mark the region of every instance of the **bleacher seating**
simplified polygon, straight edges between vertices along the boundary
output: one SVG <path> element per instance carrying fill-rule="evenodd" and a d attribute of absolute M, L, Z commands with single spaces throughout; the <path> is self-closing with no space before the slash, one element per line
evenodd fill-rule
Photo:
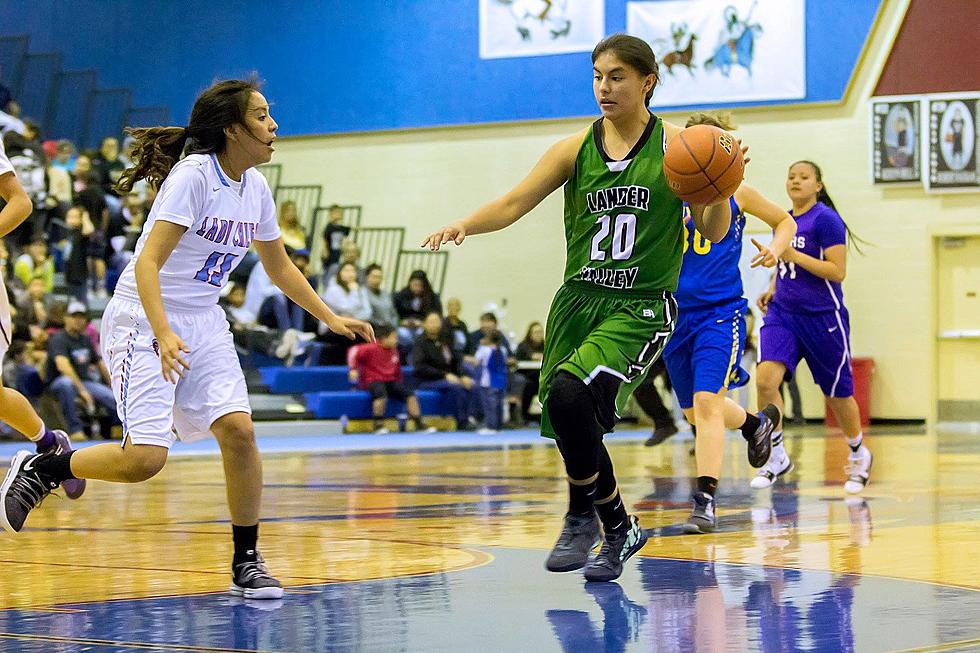
<path fill-rule="evenodd" d="M 367 419 L 372 416 L 371 405 L 371 396 L 369 392 L 358 390 L 348 390 L 346 391 L 323 391 L 304 394 L 308 410 L 318 419 Z M 419 401 L 422 416 L 450 416 L 455 414 L 455 408 L 444 393 L 433 390 L 419 390 L 415 393 Z M 389 399 L 386 411 L 386 417 L 395 417 L 406 412 L 405 403 Z"/>
<path fill-rule="evenodd" d="M 316 418 L 335 419 L 345 416 L 350 419 L 365 419 L 371 417 L 371 393 L 357 389 L 352 389 L 348 379 L 348 367 L 343 365 L 302 368 L 276 367 L 265 367 L 258 369 L 262 382 L 274 394 L 303 394 L 307 408 Z M 417 390 L 417 395 L 423 415 L 455 415 L 454 408 L 441 391 Z M 391 418 L 405 412 L 405 403 L 390 400 L 386 415 Z M 403 370 L 406 385 L 413 388 L 413 367 L 405 366 Z"/>

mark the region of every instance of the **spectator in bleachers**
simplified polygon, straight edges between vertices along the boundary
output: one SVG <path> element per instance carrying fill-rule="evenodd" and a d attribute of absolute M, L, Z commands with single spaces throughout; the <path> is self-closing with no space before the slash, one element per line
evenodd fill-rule
<path fill-rule="evenodd" d="M 350 227 L 342 224 L 344 216 L 343 208 L 337 204 L 332 204 L 328 209 L 328 223 L 323 233 L 323 245 L 321 258 L 322 262 L 322 268 L 326 270 L 339 261 L 342 242 L 350 235 Z"/>
<path fill-rule="evenodd" d="M 12 340 L 3 368 L 3 385 L 10 388 L 14 388 L 28 399 L 32 406 L 37 407 L 44 390 L 44 383 L 43 378 L 35 362 L 32 353 L 33 346 L 29 343 L 22 340 Z"/>
<path fill-rule="evenodd" d="M 257 323 L 257 316 L 245 307 L 246 295 L 245 287 L 240 284 L 231 283 L 228 287 L 228 291 L 225 297 L 226 302 L 223 305 L 226 311 L 229 315 L 229 321 L 234 325 L 248 326 Z"/>
<path fill-rule="evenodd" d="M 493 330 L 481 339 L 475 353 L 477 364 L 477 373 L 476 380 L 479 387 L 479 395 L 484 417 L 484 428 L 479 432 L 483 434 L 493 434 L 500 430 L 503 419 L 503 401 L 507 386 L 508 369 L 507 364 L 507 355 L 503 346 L 504 338 L 500 331 Z"/>
<path fill-rule="evenodd" d="M 279 224 L 281 231 L 284 244 L 291 251 L 306 249 L 306 234 L 299 222 L 298 213 L 295 201 L 290 200 L 282 203 L 279 207 Z"/>
<path fill-rule="evenodd" d="M 268 327 L 285 329 L 289 327 L 289 317 L 286 302 L 274 299 L 282 294 L 282 300 L 286 299 L 279 288 L 273 284 L 263 266 L 260 262 L 253 267 L 245 289 L 245 302 L 244 307 L 251 313 L 256 316 L 256 320 L 261 322 L 261 317 L 273 314 L 274 322 L 267 324 Z"/>
<path fill-rule="evenodd" d="M 469 336 L 468 327 L 461 317 L 462 306 L 461 302 L 458 298 L 452 297 L 447 300 L 446 307 L 447 311 L 445 323 L 450 334 L 453 347 L 456 351 L 461 353 L 466 351 Z"/>
<path fill-rule="evenodd" d="M 345 262 L 340 264 L 335 276 L 330 280 L 329 284 L 322 297 L 325 304 L 338 315 L 364 320 L 371 318 L 372 310 L 365 289 L 359 284 L 357 279 L 358 273 L 356 265 L 350 262 Z"/>
<path fill-rule="evenodd" d="M 120 153 L 119 140 L 113 137 L 105 137 L 100 144 L 99 155 L 92 161 L 93 169 L 99 175 L 103 192 L 110 200 L 118 196 L 114 188 L 115 184 L 120 178 L 127 167 L 126 162 L 121 158 Z M 116 208 L 121 211 L 121 204 Z"/>
<path fill-rule="evenodd" d="M 65 280 L 69 295 L 81 302 L 87 301 L 89 273 L 88 261 L 89 247 L 89 239 L 95 230 L 87 211 L 83 206 L 77 205 L 70 208 L 66 214 L 66 225 L 68 229 L 65 240 L 63 259 Z"/>
<path fill-rule="evenodd" d="M 52 162 L 52 166 L 62 169 L 70 174 L 74 173 L 77 159 L 75 155 L 75 149 L 73 143 L 68 140 L 64 139 L 57 142 L 56 156 Z"/>
<path fill-rule="evenodd" d="M 442 306 L 438 295 L 434 292 L 425 272 L 421 270 L 416 270 L 411 273 L 407 286 L 395 294 L 393 298 L 394 304 L 399 320 L 399 346 L 406 355 L 411 352 L 415 342 L 422 331 L 422 322 L 427 314 L 431 312 L 442 313 Z"/>
<path fill-rule="evenodd" d="M 495 331 L 498 331 L 498 321 L 496 315 L 491 312 L 486 312 L 480 315 L 480 328 L 470 333 L 468 337 L 466 352 L 468 356 L 473 356 L 483 339 Z M 513 357 L 513 352 L 510 343 L 506 338 L 503 338 L 502 346 L 508 358 Z"/>
<path fill-rule="evenodd" d="M 29 325 L 45 325 L 48 318 L 49 304 L 47 300 L 48 296 L 44 280 L 40 278 L 32 278 L 27 287 L 27 291 L 17 303 L 17 321 Z"/>
<path fill-rule="evenodd" d="M 523 340 L 518 345 L 515 352 L 517 361 L 534 361 L 539 363 L 543 360 L 544 342 L 545 333 L 543 325 L 536 321 L 530 324 Z M 522 370 L 518 368 L 517 373 L 524 377 L 525 383 L 522 393 L 521 400 L 522 415 L 527 418 L 532 401 L 539 391 L 540 368 Z"/>
<path fill-rule="evenodd" d="M 328 285 L 331 279 L 335 277 L 340 266 L 345 263 L 352 263 L 358 271 L 358 280 L 363 282 L 363 277 L 360 271 L 360 265 L 359 261 L 361 254 L 360 246 L 351 238 L 344 238 L 341 244 L 339 259 L 328 267 L 324 269 L 323 279 L 322 283 L 324 288 Z"/>
<path fill-rule="evenodd" d="M 349 373 L 351 383 L 356 384 L 363 390 L 368 390 L 372 396 L 372 411 L 375 433 L 385 434 L 390 431 L 384 427 L 384 417 L 389 397 L 406 403 L 407 413 L 416 431 L 435 432 L 435 428 L 426 426 L 422 418 L 419 403 L 416 395 L 405 387 L 400 357 L 397 348 L 397 334 L 392 326 L 381 324 L 375 327 L 376 342 L 359 345 L 352 351 L 351 366 Z"/>
<path fill-rule="evenodd" d="M 83 424 L 78 412 L 77 399 L 81 399 L 90 414 L 94 413 L 97 406 L 102 406 L 112 418 L 116 416 L 116 401 L 110 386 L 110 377 L 108 369 L 90 338 L 85 333 L 88 322 L 88 308 L 79 302 L 72 302 L 68 307 L 64 328 L 50 337 L 48 344 L 48 375 L 51 392 L 57 397 L 66 420 L 71 438 L 77 440 L 83 437 Z"/>
<path fill-rule="evenodd" d="M 446 336 L 441 313 L 433 310 L 424 319 L 422 323 L 423 331 L 415 343 L 413 355 L 414 373 L 420 389 L 435 389 L 449 393 L 454 404 L 457 426 L 461 431 L 470 429 L 469 409 L 472 399 L 473 379 L 463 374 L 461 357 L 453 349 Z"/>
<path fill-rule="evenodd" d="M 74 168 L 71 172 L 73 181 L 73 191 L 76 195 L 85 189 L 88 184 L 88 176 L 92 172 L 91 160 L 89 156 L 83 153 L 77 156 Z M 101 183 L 98 179 L 96 172 L 96 184 L 101 187 Z"/>
<path fill-rule="evenodd" d="M 32 278 L 40 278 L 44 280 L 46 292 L 53 292 L 54 286 L 54 264 L 53 259 L 48 253 L 47 239 L 43 236 L 35 236 L 27 247 L 27 251 L 18 258 L 14 266 L 14 273 L 26 289 Z"/>
<path fill-rule="evenodd" d="M 99 175 L 94 170 L 83 174 L 84 186 L 75 193 L 76 202 L 86 209 L 94 229 L 89 235 L 87 251 L 89 270 L 89 281 L 91 289 L 99 297 L 103 299 L 107 298 L 105 282 L 108 254 L 107 233 L 110 213 L 106 195 L 103 190 Z M 78 166 L 76 170 L 76 179 L 79 175 L 78 170 L 83 166 Z M 84 157 L 79 157 L 80 163 Z"/>
<path fill-rule="evenodd" d="M 33 204 L 32 214 L 13 231 L 10 236 L 19 247 L 27 244 L 32 236 L 43 233 L 47 225 L 47 183 L 45 177 L 45 158 L 40 142 L 30 141 L 20 134 L 8 133 L 4 139 L 7 157 L 13 167 L 18 180 Z"/>
<path fill-rule="evenodd" d="M 394 306 L 392 294 L 383 288 L 384 275 L 381 265 L 374 263 L 365 268 L 365 282 L 367 298 L 371 308 L 371 316 L 368 321 L 375 325 L 384 325 L 394 327 L 398 324 L 398 315 Z"/>
<path fill-rule="evenodd" d="M 402 326 L 414 329 L 420 326 L 428 314 L 434 312 L 442 314 L 442 305 L 438 294 L 434 292 L 426 273 L 422 270 L 416 270 L 411 273 L 407 286 L 395 294 L 394 303 Z"/>

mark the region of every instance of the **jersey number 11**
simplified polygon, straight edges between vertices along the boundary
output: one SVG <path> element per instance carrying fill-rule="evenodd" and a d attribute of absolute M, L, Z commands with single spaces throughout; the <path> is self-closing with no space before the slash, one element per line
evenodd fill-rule
<path fill-rule="evenodd" d="M 237 254 L 215 251 L 210 254 L 204 266 L 195 275 L 195 279 L 212 285 L 220 288 L 226 274 L 230 271 L 237 256 Z"/>

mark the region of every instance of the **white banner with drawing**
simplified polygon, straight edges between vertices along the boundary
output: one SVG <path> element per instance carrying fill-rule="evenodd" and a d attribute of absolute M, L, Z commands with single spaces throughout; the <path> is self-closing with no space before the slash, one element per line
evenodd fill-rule
<path fill-rule="evenodd" d="M 494 58 L 538 56 L 574 52 L 591 51 L 604 36 L 605 22 L 605 0 L 480 0 L 480 58 Z"/>
<path fill-rule="evenodd" d="M 708 105 L 741 102 L 804 98 L 806 94 L 804 0 L 660 0 L 644 2 L 627 2 L 627 31 L 646 40 L 651 45 L 660 63 L 661 85 L 655 92 L 652 102 L 653 106 Z"/>

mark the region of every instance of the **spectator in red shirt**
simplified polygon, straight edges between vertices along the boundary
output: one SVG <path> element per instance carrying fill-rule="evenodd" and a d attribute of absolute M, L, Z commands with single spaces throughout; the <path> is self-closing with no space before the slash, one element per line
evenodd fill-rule
<path fill-rule="evenodd" d="M 415 394 L 404 386 L 400 356 L 397 349 L 397 333 L 391 325 L 379 325 L 375 328 L 376 342 L 357 346 L 352 358 L 349 374 L 351 383 L 359 385 L 361 389 L 370 391 L 372 398 L 372 412 L 375 430 L 379 435 L 391 432 L 383 426 L 388 397 L 405 402 L 410 419 L 413 423 L 416 431 L 432 433 L 438 430 L 433 427 L 427 427 L 422 419 L 418 400 Z"/>

